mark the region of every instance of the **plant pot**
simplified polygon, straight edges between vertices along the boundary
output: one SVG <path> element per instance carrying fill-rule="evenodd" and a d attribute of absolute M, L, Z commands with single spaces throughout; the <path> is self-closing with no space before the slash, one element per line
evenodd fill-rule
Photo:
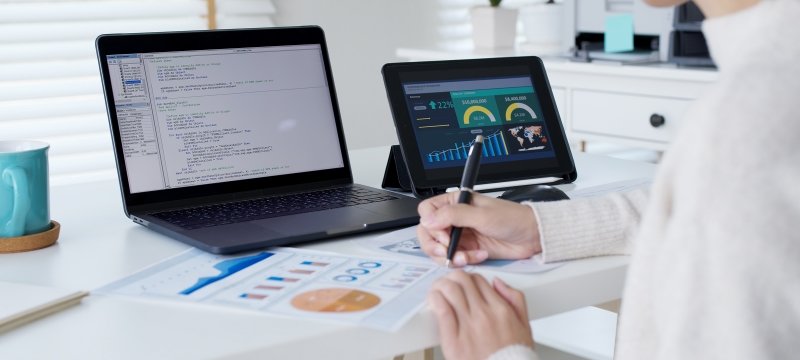
<path fill-rule="evenodd" d="M 501 48 L 511 48 L 515 45 L 516 37 L 517 17 L 518 13 L 517 9 L 512 9 L 499 7 L 483 6 L 476 6 L 471 9 L 472 31 L 474 44 L 476 48 L 488 48 L 492 49 Z"/>
<path fill-rule="evenodd" d="M 527 40 L 525 47 L 535 50 L 539 53 L 543 53 L 548 54 L 557 53 L 561 50 L 564 14 L 564 6 L 560 4 L 546 4 L 527 5 L 520 8 L 520 13 L 519 17 L 522 24 L 524 33 Z"/>

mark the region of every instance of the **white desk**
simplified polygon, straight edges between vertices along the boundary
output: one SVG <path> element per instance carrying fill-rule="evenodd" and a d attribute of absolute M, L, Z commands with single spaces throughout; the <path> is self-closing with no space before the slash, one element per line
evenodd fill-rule
<path fill-rule="evenodd" d="M 274 317 L 242 310 L 91 295 L 77 306 L 0 335 L 0 359 L 41 358 L 80 359 L 108 359 L 210 358 L 273 359 L 333 358 L 366 359 L 385 358 L 434 346 L 439 342 L 431 313 L 424 309 L 397 333 L 387 333 L 364 328 Z M 0 280 L 75 289 L 91 290 L 187 249 L 185 245 L 132 223 L 123 215 L 118 186 L 114 181 L 51 188 L 52 218 L 62 223 L 61 238 L 55 246 L 34 252 L 0 255 Z M 511 284 L 525 290 L 533 319 L 618 298 L 621 293 L 627 261 L 627 257 L 602 257 L 571 262 L 550 272 L 537 275 L 485 273 L 489 276 L 499 274 Z M 566 189 L 588 187 L 615 181 L 653 176 L 654 165 L 585 154 L 575 154 L 579 177 L 575 184 L 565 185 Z M 356 182 L 379 187 L 388 153 L 388 146 L 352 151 L 351 156 Z M 309 245 L 307 248 L 354 254 L 370 254 L 367 250 L 353 243 L 352 238 Z"/>

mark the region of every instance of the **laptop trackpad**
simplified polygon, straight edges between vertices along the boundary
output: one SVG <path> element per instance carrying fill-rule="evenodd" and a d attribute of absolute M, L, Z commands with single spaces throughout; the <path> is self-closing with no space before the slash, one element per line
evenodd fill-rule
<path fill-rule="evenodd" d="M 254 221 L 253 223 L 270 230 L 286 234 L 296 235 L 330 231 L 339 231 L 347 229 L 352 229 L 384 220 L 386 216 L 366 210 L 354 207 L 347 207 L 293 215 L 283 217 Z"/>

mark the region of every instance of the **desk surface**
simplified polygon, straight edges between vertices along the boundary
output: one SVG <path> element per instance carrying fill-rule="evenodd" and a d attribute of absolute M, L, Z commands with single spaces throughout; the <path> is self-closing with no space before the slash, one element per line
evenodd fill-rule
<path fill-rule="evenodd" d="M 436 345 L 439 341 L 432 315 L 425 308 L 395 334 L 370 329 L 311 321 L 280 318 L 254 312 L 198 305 L 100 296 L 90 296 L 77 306 L 0 335 L 0 358 L 129 358 L 133 359 L 234 357 L 239 358 L 329 358 L 332 353 L 352 359 L 386 358 Z M 185 250 L 188 246 L 134 224 L 124 216 L 117 183 L 108 181 L 51 188 L 51 217 L 63 224 L 59 242 L 53 247 L 28 253 L 0 255 L 0 280 L 72 289 L 92 290 Z M 574 261 L 545 274 L 527 275 L 484 272 L 489 277 L 497 275 L 526 292 L 532 319 L 619 298 L 623 285 L 627 258 L 616 256 Z M 563 185 L 564 189 L 578 189 L 622 180 L 653 177 L 655 165 L 586 154 L 574 154 L 579 176 L 575 184 Z M 388 146 L 352 151 L 350 155 L 356 182 L 379 187 L 388 153 Z M 351 238 L 302 246 L 306 248 L 368 256 L 369 251 L 354 243 Z"/>

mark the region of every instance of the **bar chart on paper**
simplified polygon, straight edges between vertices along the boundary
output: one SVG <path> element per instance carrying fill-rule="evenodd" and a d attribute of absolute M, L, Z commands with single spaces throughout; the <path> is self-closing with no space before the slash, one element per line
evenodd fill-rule
<path fill-rule="evenodd" d="M 443 271 L 432 264 L 417 264 L 375 259 L 364 259 L 296 249 L 278 248 L 241 256 L 214 255 L 193 249 L 99 289 L 98 293 L 191 302 L 243 308 L 271 314 L 356 324 L 392 330 L 403 324 L 423 303 L 429 286 Z"/>

